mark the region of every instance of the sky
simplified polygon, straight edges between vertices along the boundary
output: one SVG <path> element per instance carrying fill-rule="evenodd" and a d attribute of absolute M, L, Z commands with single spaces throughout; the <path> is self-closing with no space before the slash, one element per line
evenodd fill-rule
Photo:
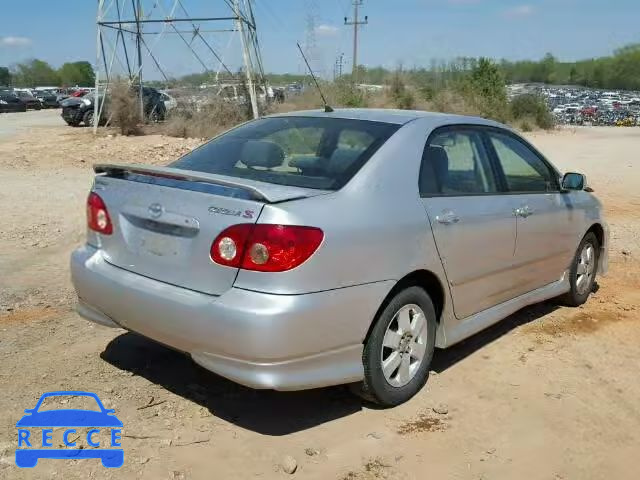
<path fill-rule="evenodd" d="M 459 56 L 482 56 L 512 59 L 539 59 L 548 51 L 563 61 L 608 55 L 616 48 L 632 43 L 640 43 L 640 0 L 362 0 L 361 15 L 368 15 L 368 24 L 360 28 L 359 63 L 371 67 L 380 65 L 392 68 L 400 64 L 406 67 L 429 66 L 433 59 L 449 59 Z M 351 69 L 353 28 L 344 25 L 344 18 L 353 16 L 352 0 L 254 0 L 254 10 L 265 71 L 281 73 L 301 73 L 303 67 L 295 43 L 304 44 L 315 37 L 312 65 L 325 76 L 330 76 L 337 56 L 344 52 L 345 70 Z M 30 0 L 27 9 L 23 1 L 1 0 L 0 5 L 0 67 L 32 58 L 44 59 L 56 67 L 67 61 L 86 60 L 96 63 L 96 0 Z M 202 63 L 214 72 L 219 66 L 206 46 L 197 37 L 192 41 L 200 60 L 196 59 L 179 36 L 166 34 L 147 37 L 150 48 L 166 75 L 173 76 L 203 70 Z M 171 15 L 172 6 L 177 5 L 173 18 L 183 16 L 178 1 L 195 17 L 226 15 L 224 0 L 142 0 L 144 15 L 153 18 Z M 202 34 L 233 71 L 239 68 L 242 60 L 238 36 L 228 32 Z M 160 74 L 145 52 L 145 77 L 159 78 Z M 202 29 L 228 29 L 230 23 L 201 24 Z M 126 7 L 132 3 L 128 0 L 105 0 L 105 5 L 119 1 Z M 192 34 L 185 33 L 186 41 L 191 42 Z M 193 29 L 185 23 L 182 28 Z"/>

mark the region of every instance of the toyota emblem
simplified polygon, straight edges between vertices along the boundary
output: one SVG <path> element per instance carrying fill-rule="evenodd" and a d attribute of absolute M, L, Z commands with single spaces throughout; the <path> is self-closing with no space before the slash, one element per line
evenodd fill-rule
<path fill-rule="evenodd" d="M 161 204 L 157 203 L 153 203 L 148 207 L 148 211 L 152 218 L 159 218 L 164 212 L 164 208 Z"/>

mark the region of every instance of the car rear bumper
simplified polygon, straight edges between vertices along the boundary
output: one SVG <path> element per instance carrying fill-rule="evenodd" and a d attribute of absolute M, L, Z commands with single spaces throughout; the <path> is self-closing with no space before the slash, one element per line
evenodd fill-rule
<path fill-rule="evenodd" d="M 193 291 L 141 276 L 114 266 L 105 261 L 100 251 L 86 245 L 72 253 L 71 264 L 72 279 L 79 298 L 78 313 L 86 319 L 106 326 L 120 326 L 190 354 L 195 362 L 220 375 L 253 388 L 270 388 L 278 390 L 297 390 L 360 381 L 363 377 L 362 344 L 375 313 L 394 282 L 386 281 L 328 291 L 298 295 L 276 295 L 232 288 L 218 297 Z"/>

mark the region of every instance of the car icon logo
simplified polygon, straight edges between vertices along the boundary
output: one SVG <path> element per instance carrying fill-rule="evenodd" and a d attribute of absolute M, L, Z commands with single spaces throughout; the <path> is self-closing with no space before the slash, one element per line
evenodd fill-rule
<path fill-rule="evenodd" d="M 114 415 L 115 410 L 105 408 L 99 397 L 95 393 L 80 391 L 60 391 L 44 393 L 40 398 L 33 409 L 25 409 L 25 415 L 15 424 L 18 429 L 18 444 L 15 453 L 15 464 L 21 468 L 34 468 L 39 459 L 70 459 L 99 458 L 105 468 L 117 468 L 123 466 L 124 456 L 121 440 L 123 423 Z M 88 397 L 94 400 L 98 410 L 74 409 L 51 409 L 41 408 L 43 401 L 50 397 Z M 55 448 L 53 437 L 55 428 L 65 428 L 62 438 L 65 448 Z M 81 435 L 78 435 L 82 429 L 89 429 L 86 433 L 86 441 L 90 448 L 84 448 L 76 443 Z"/>
<path fill-rule="evenodd" d="M 148 207 L 148 211 L 149 213 L 152 218 L 159 218 L 164 212 L 164 208 L 161 204 L 157 203 L 153 203 Z"/>

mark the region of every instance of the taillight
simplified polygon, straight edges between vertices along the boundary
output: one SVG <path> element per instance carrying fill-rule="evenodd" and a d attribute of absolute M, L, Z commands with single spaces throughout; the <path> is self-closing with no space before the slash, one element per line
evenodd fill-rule
<path fill-rule="evenodd" d="M 211 257 L 213 261 L 219 264 L 232 267 L 239 267 L 242 261 L 245 244 L 254 225 L 252 224 L 238 224 L 227 228 L 215 239 L 211 247 Z"/>
<path fill-rule="evenodd" d="M 88 226 L 90 229 L 102 234 L 109 235 L 113 233 L 113 228 L 109 214 L 105 204 L 101 197 L 94 192 L 91 192 L 87 201 L 87 218 Z"/>
<path fill-rule="evenodd" d="M 241 224 L 231 226 L 218 235 L 211 247 L 211 259 L 218 264 L 249 270 L 267 272 L 280 272 L 290 270 L 305 262 L 318 248 L 324 237 L 322 230 L 314 227 L 277 225 L 271 224 Z"/>

